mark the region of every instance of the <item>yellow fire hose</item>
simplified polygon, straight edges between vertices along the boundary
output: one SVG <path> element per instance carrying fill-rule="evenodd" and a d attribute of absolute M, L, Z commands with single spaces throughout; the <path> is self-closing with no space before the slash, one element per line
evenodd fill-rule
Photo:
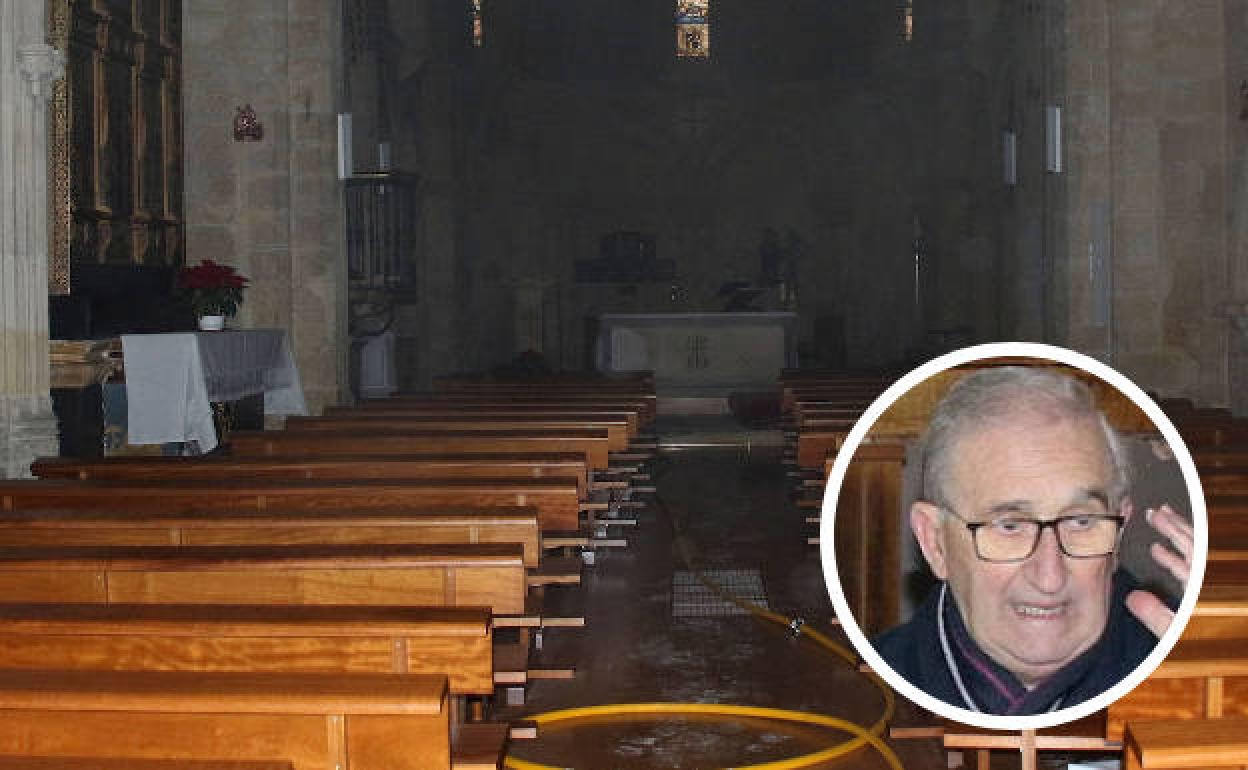
<path fill-rule="evenodd" d="M 903 770 L 902 764 L 890 747 L 880 738 L 892 717 L 895 709 L 895 697 L 891 689 L 874 672 L 866 675 L 880 691 L 885 703 L 884 713 L 869 729 L 840 718 L 791 710 L 724 704 L 689 703 L 653 703 L 611 704 L 551 711 L 527 717 L 539 726 L 587 718 L 626 715 L 708 715 L 732 717 L 750 717 L 831 728 L 852 734 L 854 738 L 828 748 L 792 758 L 744 766 L 729 770 L 794 770 L 829 761 L 848 754 L 868 744 L 877 750 L 893 770 Z M 684 562 L 707 589 L 759 618 L 778 624 L 810 639 L 819 646 L 855 666 L 855 655 L 822 633 L 805 627 L 802 618 L 789 618 L 725 592 L 699 570 L 695 570 L 677 519 L 658 497 L 655 502 L 665 511 L 676 535 L 675 540 Z M 555 767 L 507 755 L 503 765 L 512 770 L 561 770 Z"/>

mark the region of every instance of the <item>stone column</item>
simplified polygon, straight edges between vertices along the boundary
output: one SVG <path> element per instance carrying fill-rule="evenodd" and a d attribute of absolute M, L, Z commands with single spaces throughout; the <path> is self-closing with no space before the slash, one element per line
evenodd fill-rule
<path fill-rule="evenodd" d="M 37 456 L 58 454 L 57 427 L 51 406 L 49 389 L 47 272 L 48 266 L 47 110 L 52 82 L 64 75 L 63 54 L 45 43 L 45 3 L 28 0 L 0 0 L 0 477 L 28 476 L 30 462 Z"/>

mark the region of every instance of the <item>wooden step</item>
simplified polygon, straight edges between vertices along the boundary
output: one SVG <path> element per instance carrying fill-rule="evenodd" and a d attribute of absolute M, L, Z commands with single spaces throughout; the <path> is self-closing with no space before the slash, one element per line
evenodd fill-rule
<path fill-rule="evenodd" d="M 569 680 L 575 678 L 575 668 L 554 666 L 530 662 L 530 649 L 528 644 L 524 642 L 516 643 L 496 643 L 494 647 L 494 683 L 500 686 L 521 686 L 532 680 Z"/>
<path fill-rule="evenodd" d="M 529 740 L 536 739 L 537 735 L 537 723 L 530 720 L 516 720 L 511 722 L 509 733 L 511 740 Z"/>
<path fill-rule="evenodd" d="M 589 483 L 589 488 L 591 492 L 600 490 L 623 489 L 629 488 L 630 484 L 628 480 L 602 480 Z"/>
<path fill-rule="evenodd" d="M 544 613 L 543 601 L 540 596 L 531 596 L 526 599 L 525 612 L 520 615 L 496 615 L 491 619 L 496 628 L 548 628 L 555 627 L 564 628 L 583 627 L 586 619 L 582 616 L 552 616 Z"/>
<path fill-rule="evenodd" d="M 605 548 L 628 547 L 628 541 L 620 538 L 596 538 L 587 532 L 583 534 L 575 533 L 548 534 L 543 536 L 543 548 L 553 549 L 564 548 Z"/>
<path fill-rule="evenodd" d="M 624 526 L 636 526 L 638 522 L 636 519 L 630 518 L 625 518 L 605 517 L 596 520 L 596 523 L 601 525 Z"/>
<path fill-rule="evenodd" d="M 610 457 L 613 464 L 617 461 L 621 461 L 625 463 L 638 462 L 644 462 L 651 459 L 652 455 L 644 452 L 611 452 Z"/>
<path fill-rule="evenodd" d="M 628 547 L 628 540 L 621 538 L 592 538 L 587 546 L 589 548 L 624 548 Z"/>
<path fill-rule="evenodd" d="M 537 569 L 530 571 L 526 577 L 528 587 L 551 585 L 576 585 L 581 583 L 581 570 L 583 563 L 579 557 L 563 557 L 545 556 Z"/>

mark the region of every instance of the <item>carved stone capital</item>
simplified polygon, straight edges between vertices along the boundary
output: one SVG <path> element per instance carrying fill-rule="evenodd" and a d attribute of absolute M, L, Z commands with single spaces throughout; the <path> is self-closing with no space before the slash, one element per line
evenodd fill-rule
<path fill-rule="evenodd" d="M 45 105 L 52 93 L 52 83 L 64 77 L 65 69 L 65 58 L 63 52 L 44 42 L 20 46 L 17 53 L 20 71 L 29 84 L 32 96 L 40 106 Z"/>

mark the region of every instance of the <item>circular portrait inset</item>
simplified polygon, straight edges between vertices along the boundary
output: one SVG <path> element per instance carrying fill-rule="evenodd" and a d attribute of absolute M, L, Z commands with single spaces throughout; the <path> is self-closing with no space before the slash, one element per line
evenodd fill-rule
<path fill-rule="evenodd" d="M 1177 640 L 1195 604 L 1208 547 L 1204 504 L 1192 459 L 1170 421 L 1142 390 L 1105 365 L 1069 350 L 1027 342 L 970 347 L 934 360 L 899 379 L 863 414 L 836 455 L 824 500 L 820 538 L 824 572 L 838 616 L 862 658 L 898 691 L 932 712 L 980 727 L 1019 730 L 1046 727 L 1086 716 L 1130 691 L 1154 670 Z"/>

